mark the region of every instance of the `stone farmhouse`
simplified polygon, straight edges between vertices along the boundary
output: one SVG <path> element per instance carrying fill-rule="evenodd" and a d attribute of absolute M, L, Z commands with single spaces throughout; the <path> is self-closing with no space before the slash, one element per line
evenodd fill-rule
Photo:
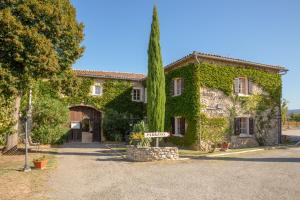
<path fill-rule="evenodd" d="M 233 148 L 242 147 L 250 147 L 259 145 L 271 145 L 278 144 L 281 139 L 281 113 L 280 109 L 281 99 L 281 76 L 287 72 L 287 68 L 242 60 L 204 53 L 194 52 L 170 64 L 165 67 L 166 85 L 166 116 L 165 129 L 173 134 L 168 140 L 176 145 L 193 147 L 198 148 L 203 146 L 202 141 L 217 141 L 219 136 L 225 133 L 226 137 L 231 143 Z M 71 130 L 69 136 L 69 141 L 80 141 L 84 142 L 105 140 L 104 131 L 102 127 L 103 119 L 106 109 L 113 109 L 119 112 L 129 113 L 132 119 L 145 119 L 147 97 L 146 76 L 142 74 L 80 70 L 75 70 L 76 75 L 82 80 L 82 95 L 70 98 L 70 112 Z"/>

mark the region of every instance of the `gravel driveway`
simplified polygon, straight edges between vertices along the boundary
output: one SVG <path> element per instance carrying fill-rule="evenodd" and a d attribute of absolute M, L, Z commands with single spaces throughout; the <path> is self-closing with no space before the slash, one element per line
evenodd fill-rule
<path fill-rule="evenodd" d="M 141 163 L 128 162 L 124 160 L 116 153 L 99 144 L 83 146 L 86 148 L 77 148 L 77 146 L 67 146 L 59 150 L 58 167 L 53 173 L 49 181 L 49 199 L 99 199 L 103 200 L 107 199 L 118 200 L 126 199 L 130 200 L 167 199 L 174 200 L 185 199 L 190 200 L 197 199 L 208 200 L 217 199 L 227 200 L 254 199 L 268 199 L 272 200 L 281 199 L 300 199 L 300 148 L 296 148 L 269 150 L 243 154 L 237 154 L 236 156 L 213 158 L 201 158 L 188 160 Z"/>

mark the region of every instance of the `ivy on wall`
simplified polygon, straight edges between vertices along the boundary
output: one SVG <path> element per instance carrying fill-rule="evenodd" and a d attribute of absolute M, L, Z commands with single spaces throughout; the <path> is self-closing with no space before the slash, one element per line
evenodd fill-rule
<path fill-rule="evenodd" d="M 212 118 L 207 118 L 204 113 L 201 113 L 200 96 L 200 87 L 206 87 L 216 89 L 224 92 L 228 96 L 233 96 L 233 86 L 234 78 L 241 77 L 247 77 L 262 88 L 269 95 L 262 95 L 261 97 L 257 97 L 256 105 L 251 107 L 249 103 L 251 98 L 245 97 L 240 97 L 236 98 L 248 112 L 255 112 L 260 114 L 265 110 L 276 106 L 280 106 L 281 92 L 281 77 L 279 74 L 269 73 L 258 69 L 222 65 L 206 63 L 201 63 L 199 64 L 190 64 L 173 70 L 166 74 L 166 92 L 167 96 L 166 107 L 166 130 L 171 130 L 171 117 L 176 116 L 181 116 L 186 118 L 188 125 L 185 136 L 183 137 L 171 137 L 170 141 L 178 145 L 189 146 L 194 145 L 200 135 L 200 131 L 204 126 L 200 119 L 205 119 L 206 128 L 208 129 L 210 124 L 223 124 L 223 130 L 227 133 L 229 133 L 232 125 L 228 125 L 225 121 L 230 122 L 232 119 Z M 181 96 L 172 97 L 170 94 L 170 89 L 171 79 L 181 77 L 184 79 L 184 90 Z"/>
<path fill-rule="evenodd" d="M 33 105 L 33 112 L 39 112 L 46 116 L 39 120 L 39 124 L 35 123 L 32 131 L 33 133 L 33 139 L 42 143 L 54 143 L 61 142 L 61 140 L 67 132 L 68 124 L 66 119 L 62 120 L 54 127 L 53 123 L 46 123 L 46 121 L 52 121 L 48 119 L 55 114 L 58 109 L 65 113 L 69 106 L 82 104 L 92 106 L 101 111 L 113 110 L 124 115 L 124 116 L 142 119 L 145 114 L 145 106 L 143 102 L 133 102 L 131 94 L 132 90 L 131 82 L 123 80 L 112 80 L 108 79 L 103 81 L 102 85 L 103 89 L 103 94 L 100 96 L 91 96 L 91 86 L 95 83 L 95 79 L 83 77 L 75 77 L 75 80 L 69 89 L 64 88 L 65 92 L 61 92 L 58 88 L 59 88 L 57 81 L 43 80 L 32 83 Z M 21 110 L 25 115 L 28 104 L 28 92 L 23 94 L 21 105 Z M 51 110 L 47 110 L 47 105 L 58 107 L 51 109 L 55 112 L 51 112 Z M 39 110 L 35 110 L 35 108 L 39 108 Z M 68 111 L 67 113 L 67 119 L 68 117 Z M 37 119 L 33 120 L 37 122 Z M 35 113 L 33 113 L 35 117 Z"/>
<path fill-rule="evenodd" d="M 171 71 L 166 74 L 166 115 L 165 119 L 166 123 L 164 128 L 169 131 L 171 130 L 171 117 L 176 116 L 180 116 L 185 118 L 188 125 L 186 133 L 183 137 L 170 137 L 171 142 L 181 146 L 189 146 L 193 144 L 197 139 L 197 132 L 199 132 L 200 124 L 199 125 L 200 119 L 200 83 L 199 66 L 192 64 Z M 172 96 L 170 92 L 171 82 L 172 78 L 182 77 L 184 81 L 184 88 L 183 93 L 179 96 Z"/>
<path fill-rule="evenodd" d="M 81 104 L 93 106 L 99 110 L 104 111 L 107 109 L 111 109 L 121 113 L 127 113 L 140 118 L 144 116 L 145 112 L 144 103 L 142 102 L 133 102 L 131 94 L 132 90 L 132 86 L 129 81 L 119 80 L 114 80 L 106 79 L 102 84 L 103 90 L 103 94 L 100 96 L 91 96 L 91 87 L 94 83 L 94 79 L 92 78 L 79 77 L 77 88 L 77 92 L 65 98 L 66 102 L 70 105 L 76 105 Z"/>

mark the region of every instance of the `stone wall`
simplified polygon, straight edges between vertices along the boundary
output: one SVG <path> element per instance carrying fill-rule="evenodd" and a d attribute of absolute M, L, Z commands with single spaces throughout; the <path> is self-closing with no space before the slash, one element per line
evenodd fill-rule
<path fill-rule="evenodd" d="M 139 161 L 143 162 L 147 161 L 164 160 L 176 160 L 179 158 L 178 149 L 177 147 L 144 147 L 127 146 L 127 159 L 134 161 Z"/>
<path fill-rule="evenodd" d="M 258 132 L 258 128 L 262 129 L 262 127 L 258 127 L 261 121 L 261 118 L 258 122 L 256 111 L 251 112 L 244 110 L 240 102 L 236 100 L 235 95 L 231 96 L 225 95 L 222 91 L 215 89 L 202 87 L 200 90 L 200 94 L 201 112 L 205 114 L 209 117 L 221 117 L 228 118 L 228 120 L 233 120 L 234 116 L 231 116 L 230 110 L 235 107 L 236 117 L 252 117 L 255 119 L 254 126 L 254 132 L 256 133 Z M 262 115 L 264 121 L 268 124 L 263 131 L 266 145 L 273 145 L 278 144 L 278 134 L 279 128 L 277 116 L 278 116 L 279 110 L 277 107 L 273 115 L 271 109 L 267 109 Z M 235 148 L 239 148 L 259 146 L 254 135 L 248 137 L 238 136 L 234 136 L 230 137 L 231 147 Z M 253 83 L 253 95 L 268 95 L 257 84 Z M 267 116 L 271 114 L 272 116 L 269 120 Z M 251 95 L 245 98 L 253 98 Z M 232 132 L 231 135 L 235 135 Z"/>
<path fill-rule="evenodd" d="M 248 148 L 255 147 L 259 146 L 258 142 L 256 140 L 253 136 L 248 137 L 232 136 L 231 135 L 230 148 Z"/>

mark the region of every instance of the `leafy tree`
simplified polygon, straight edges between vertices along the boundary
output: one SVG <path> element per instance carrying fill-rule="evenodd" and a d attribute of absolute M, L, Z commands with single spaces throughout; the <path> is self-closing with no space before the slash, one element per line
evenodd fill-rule
<path fill-rule="evenodd" d="M 160 45 L 160 36 L 158 16 L 157 9 L 158 8 L 154 7 L 152 21 L 150 37 L 148 51 L 148 66 L 147 89 L 148 94 L 147 97 L 147 114 L 148 126 L 150 131 L 164 131 L 165 109 L 165 103 L 166 99 L 165 92 L 165 79 L 163 66 Z"/>
<path fill-rule="evenodd" d="M 33 114 L 32 139 L 43 144 L 53 144 L 62 143 L 66 135 L 68 130 L 67 126 L 69 118 L 69 111 L 67 105 L 58 99 L 54 98 L 50 96 L 41 96 L 38 101 L 35 101 L 33 107 Z"/>
<path fill-rule="evenodd" d="M 130 122 L 129 117 L 127 113 L 120 113 L 116 111 L 111 109 L 107 109 L 105 112 L 104 118 L 103 121 L 103 125 L 104 133 L 106 137 L 106 139 L 116 141 L 123 140 L 121 139 L 126 136 L 124 135 L 129 132 L 130 128 Z"/>
<path fill-rule="evenodd" d="M 299 122 L 300 120 L 300 114 L 291 113 L 290 118 L 291 121 L 294 121 Z"/>
<path fill-rule="evenodd" d="M 16 123 L 17 121 L 20 105 L 20 99 L 22 92 L 27 90 L 34 80 L 42 78 L 57 80 L 65 74 L 71 72 L 71 65 L 83 54 L 83 49 L 80 44 L 83 39 L 83 24 L 76 21 L 76 12 L 69 0 L 2 0 L 0 4 L 0 61 L 3 65 L 0 67 L 6 70 L 0 71 L 0 77 L 4 76 L 3 71 L 11 77 L 16 78 L 15 84 L 9 84 L 10 90 L 15 89 L 13 96 L 16 96 L 15 101 L 14 117 Z M 15 133 L 18 126 L 15 126 Z"/>

